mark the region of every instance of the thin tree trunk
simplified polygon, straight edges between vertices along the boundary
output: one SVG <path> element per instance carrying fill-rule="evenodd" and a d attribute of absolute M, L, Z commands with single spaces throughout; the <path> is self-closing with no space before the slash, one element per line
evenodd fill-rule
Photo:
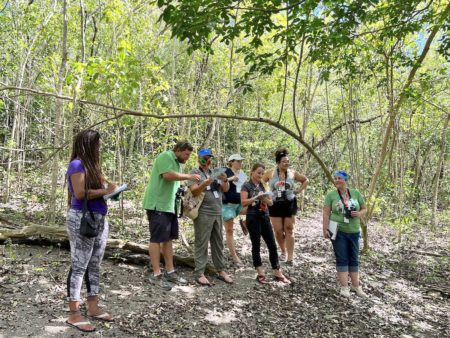
<path fill-rule="evenodd" d="M 36 34 L 32 37 L 27 36 L 24 40 L 31 42 L 27 46 L 25 55 L 19 68 L 16 81 L 17 87 L 21 87 L 25 79 L 25 74 L 29 61 L 30 57 L 39 37 L 43 30 L 50 20 L 54 13 L 52 10 L 44 19 Z M 24 116 L 25 112 L 18 101 L 14 105 L 14 114 L 12 131 L 11 135 L 11 139 L 16 149 L 21 142 L 20 138 L 22 130 L 22 126 L 25 121 L 25 117 Z M 11 180 L 13 163 L 21 160 L 21 154 L 14 150 L 9 150 L 7 169 L 5 179 L 5 190 L 4 201 L 5 203 L 9 201 L 11 190 Z M 53 10 L 56 7 L 57 1 L 55 0 L 53 4 Z M 18 96 L 21 94 L 17 91 Z"/>
<path fill-rule="evenodd" d="M 63 0 L 63 35 L 61 57 L 61 63 L 58 75 L 57 95 L 62 95 L 67 65 L 67 36 L 68 24 L 67 5 L 67 1 Z M 51 183 L 49 210 L 49 222 L 51 225 L 55 224 L 55 219 L 57 211 L 56 205 L 59 170 L 60 153 L 59 152 L 54 155 L 52 166 Z M 54 144 L 57 148 L 61 146 L 63 142 L 63 127 L 62 125 L 64 113 L 64 105 L 62 100 L 57 99 L 55 107 L 55 126 L 54 130 L 55 140 Z"/>
<path fill-rule="evenodd" d="M 432 42 L 442 25 L 442 21 L 440 24 L 436 24 L 431 31 L 430 35 L 428 37 L 420 56 L 416 61 L 410 72 L 408 77 L 402 89 L 399 97 L 389 112 L 389 119 L 388 124 L 385 130 L 383 141 L 378 157 L 379 159 L 375 168 L 369 187 L 368 201 L 372 204 L 369 208 L 367 216 L 367 220 L 369 220 L 373 214 L 373 204 L 372 197 L 376 195 L 376 189 L 380 174 L 386 159 L 388 144 L 391 138 L 393 128 L 396 117 L 406 97 L 406 92 L 410 87 L 418 69 L 419 69 L 428 53 Z M 443 18 L 447 17 L 450 10 L 450 2 L 441 14 Z"/>
<path fill-rule="evenodd" d="M 439 186 L 439 180 L 444 162 L 445 158 L 446 147 L 447 137 L 448 139 L 447 130 L 449 123 L 450 117 L 450 113 L 447 113 L 447 115 L 442 133 L 439 158 L 438 163 L 436 167 L 436 177 L 433 188 L 432 209 L 432 225 L 433 229 L 435 228 L 437 223 L 436 216 L 438 198 Z"/>

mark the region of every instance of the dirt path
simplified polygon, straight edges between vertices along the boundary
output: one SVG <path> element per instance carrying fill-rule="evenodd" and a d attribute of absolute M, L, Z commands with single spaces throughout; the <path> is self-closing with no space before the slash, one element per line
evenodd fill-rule
<path fill-rule="evenodd" d="M 194 283 L 191 269 L 180 268 L 179 272 L 192 282 L 189 286 L 176 288 L 167 293 L 149 285 L 147 268 L 120 263 L 110 260 L 104 260 L 102 277 L 103 303 L 117 318 L 113 324 L 97 323 L 97 331 L 83 336 L 98 337 L 250 337 L 440 337 L 449 336 L 450 306 L 448 296 L 449 264 L 446 240 L 438 237 L 427 241 L 417 240 L 399 245 L 392 244 L 393 233 L 381 227 L 371 230 L 372 253 L 361 258 L 362 283 L 370 298 L 366 300 L 353 296 L 350 300 L 338 298 L 331 244 L 321 238 L 320 214 L 312 218 L 300 218 L 296 228 L 296 245 L 297 263 L 288 273 L 296 279 L 294 286 L 283 286 L 275 282 L 262 287 L 254 281 L 255 274 L 251 264 L 250 241 L 236 229 L 238 247 L 245 260 L 245 267 L 231 272 L 236 282 L 230 286 L 216 279 L 213 287 L 200 287 Z M 0 299 L 0 337 L 79 337 L 80 332 L 63 324 L 66 318 L 65 283 L 69 262 L 69 252 L 57 248 L 8 245 L 0 247 Z M 443 252 L 446 257 L 437 257 L 407 252 L 419 247 L 421 251 Z M 270 273 L 267 252 L 264 247 L 263 261 Z"/>

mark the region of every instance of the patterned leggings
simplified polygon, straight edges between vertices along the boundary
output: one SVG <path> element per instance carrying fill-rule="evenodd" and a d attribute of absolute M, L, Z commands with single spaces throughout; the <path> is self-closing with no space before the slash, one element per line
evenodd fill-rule
<path fill-rule="evenodd" d="M 71 301 L 80 301 L 80 295 L 82 283 L 84 277 L 88 296 L 93 296 L 98 295 L 99 291 L 100 266 L 104 253 L 109 230 L 109 226 L 105 216 L 98 213 L 94 213 L 95 219 L 104 219 L 104 222 L 101 222 L 100 230 L 98 236 L 94 238 L 88 238 L 80 235 L 80 224 L 82 215 L 82 211 L 69 209 L 67 214 L 66 225 L 70 243 L 71 253 L 71 266 L 67 280 L 67 298 Z"/>

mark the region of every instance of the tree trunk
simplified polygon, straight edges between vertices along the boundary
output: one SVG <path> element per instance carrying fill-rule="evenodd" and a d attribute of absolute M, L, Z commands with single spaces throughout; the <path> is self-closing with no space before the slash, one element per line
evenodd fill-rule
<path fill-rule="evenodd" d="M 63 0 L 63 35 L 61 55 L 61 63 L 58 75 L 57 95 L 62 95 L 67 65 L 67 34 L 68 26 L 67 5 L 67 1 Z M 57 192 L 59 169 L 60 154 L 58 151 L 53 158 L 51 180 L 50 199 L 48 211 L 49 213 L 49 223 L 54 225 L 57 211 L 56 205 L 57 197 Z M 62 126 L 64 111 L 64 105 L 62 100 L 56 98 L 55 111 L 55 126 L 54 130 L 55 140 L 54 144 L 56 148 L 60 147 L 63 143 L 63 124 Z"/>
<path fill-rule="evenodd" d="M 432 209 L 432 227 L 435 228 L 436 226 L 436 215 L 438 198 L 439 186 L 439 180 L 441 172 L 444 162 L 445 158 L 446 146 L 446 142 L 448 137 L 447 133 L 447 129 L 449 124 L 450 117 L 450 113 L 447 113 L 447 115 L 442 132 L 441 143 L 440 148 L 440 152 L 437 166 L 436 167 L 436 177 L 433 188 Z"/>
<path fill-rule="evenodd" d="M 368 201 L 372 205 L 369 205 L 367 216 L 367 220 L 370 220 L 374 209 L 374 203 L 373 198 L 376 194 L 375 190 L 386 158 L 388 145 L 390 141 L 395 120 L 398 113 L 406 97 L 406 92 L 410 87 L 418 69 L 422 64 L 429 51 L 431 44 L 442 25 L 442 23 L 435 25 L 427 39 L 421 54 L 414 64 L 397 100 L 389 110 L 389 119 L 388 124 L 385 130 L 382 146 L 379 152 L 378 161 L 373 174 L 369 187 Z M 450 2 L 443 12 L 443 17 L 447 16 L 450 9 Z"/>

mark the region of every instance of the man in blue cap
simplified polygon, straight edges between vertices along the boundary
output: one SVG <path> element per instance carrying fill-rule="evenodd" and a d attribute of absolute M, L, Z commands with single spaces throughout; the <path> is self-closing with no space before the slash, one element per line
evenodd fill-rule
<path fill-rule="evenodd" d="M 205 194 L 196 219 L 194 219 L 195 251 L 194 257 L 195 261 L 195 273 L 196 281 L 201 285 L 207 286 L 211 284 L 204 274 L 208 258 L 208 245 L 210 242 L 212 260 L 215 267 L 218 272 L 217 278 L 227 283 L 231 284 L 233 281 L 229 275 L 225 272 L 226 263 L 224 254 L 222 214 L 222 192 L 228 191 L 229 183 L 224 170 L 211 170 L 211 166 L 213 155 L 211 149 L 204 148 L 199 150 L 198 157 L 199 167 L 190 172 L 191 174 L 200 176 L 200 182 L 188 182 L 189 188 L 194 196 Z"/>
<path fill-rule="evenodd" d="M 177 275 L 174 269 L 172 240 L 178 239 L 178 221 L 175 211 L 175 199 L 176 193 L 180 185 L 179 181 L 187 180 L 196 181 L 201 180 L 198 174 L 182 174 L 180 164 L 184 164 L 188 160 L 193 149 L 192 145 L 188 142 L 184 141 L 180 141 L 174 146 L 173 150 L 165 151 L 157 156 L 152 168 L 150 178 L 145 193 L 143 204 L 143 208 L 147 210 L 147 214 L 149 222 L 150 239 L 149 250 L 150 259 L 153 270 L 153 274 L 150 278 L 151 284 L 158 284 L 163 290 L 170 290 L 173 284 L 188 284 L 185 279 Z M 161 245 L 164 258 L 166 271 L 163 276 L 160 267 L 160 257 Z"/>

